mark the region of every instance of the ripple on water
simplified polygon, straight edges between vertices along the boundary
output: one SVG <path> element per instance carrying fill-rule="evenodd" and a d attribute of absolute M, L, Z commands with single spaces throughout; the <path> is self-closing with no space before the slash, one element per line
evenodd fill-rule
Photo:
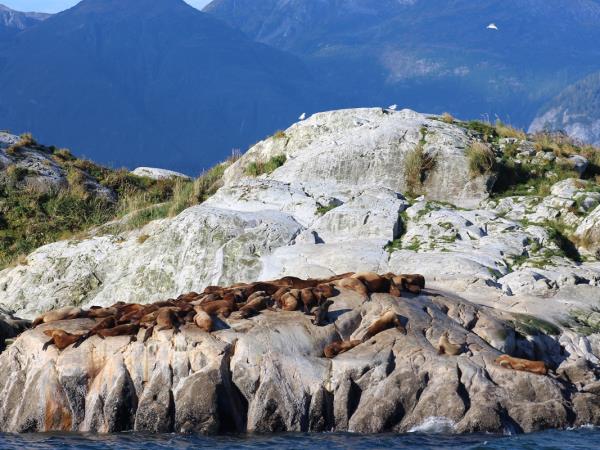
<path fill-rule="evenodd" d="M 584 450 L 598 448 L 597 444 L 600 439 L 600 429 L 583 428 L 578 430 L 554 431 L 514 436 L 484 435 L 465 435 L 423 434 L 419 433 L 403 434 L 360 435 L 344 433 L 256 435 L 207 437 L 203 436 L 173 434 L 151 435 L 132 433 L 101 435 L 69 434 L 0 434 L 0 448 L 8 450 L 35 449 L 72 449 L 91 450 L 114 449 L 139 449 L 150 450 L 173 449 L 221 449 L 248 450 L 268 448 L 275 448 L 279 450 L 347 449 L 358 450 L 385 449 L 416 449 L 435 450 L 442 449 L 493 450 L 518 449 L 569 450 Z"/>

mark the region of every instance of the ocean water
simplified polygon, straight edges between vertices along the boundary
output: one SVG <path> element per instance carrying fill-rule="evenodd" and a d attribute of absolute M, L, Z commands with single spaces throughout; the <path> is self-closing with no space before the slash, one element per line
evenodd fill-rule
<path fill-rule="evenodd" d="M 584 428 L 570 431 L 550 431 L 538 433 L 508 436 L 479 434 L 475 435 L 422 434 L 416 433 L 397 435 L 390 434 L 376 435 L 361 435 L 337 433 L 227 436 L 211 437 L 175 434 L 149 435 L 134 433 L 103 435 L 62 434 L 28 434 L 22 435 L 0 434 L 0 449 L 12 450 L 33 449 L 142 449 L 146 450 L 165 449 L 232 449 L 247 450 L 273 448 L 279 450 L 290 450 L 294 449 L 309 450 L 324 449 L 328 450 L 347 449 L 357 450 L 378 449 L 466 449 L 473 450 L 504 449 L 517 450 L 552 449 L 561 450 L 576 449 L 587 450 L 600 448 L 600 429 Z"/>

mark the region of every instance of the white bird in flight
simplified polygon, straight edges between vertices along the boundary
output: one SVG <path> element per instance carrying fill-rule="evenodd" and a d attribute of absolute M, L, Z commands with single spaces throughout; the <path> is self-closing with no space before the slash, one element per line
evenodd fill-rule
<path fill-rule="evenodd" d="M 306 119 L 306 113 L 302 113 L 299 117 L 299 120 L 302 121 Z"/>
<path fill-rule="evenodd" d="M 499 29 L 495 23 L 490 23 L 486 28 L 491 30 L 495 30 L 498 31 Z"/>
<path fill-rule="evenodd" d="M 389 107 L 388 109 L 392 111 L 396 111 L 397 110 L 397 106 L 398 105 L 394 104 L 390 106 Z"/>

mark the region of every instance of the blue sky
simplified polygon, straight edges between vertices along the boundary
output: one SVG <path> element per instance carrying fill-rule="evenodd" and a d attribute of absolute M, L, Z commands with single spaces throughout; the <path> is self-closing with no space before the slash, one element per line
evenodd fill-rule
<path fill-rule="evenodd" d="M 48 12 L 53 13 L 61 11 L 74 5 L 81 0 L 0 0 L 0 4 L 4 4 L 10 8 L 21 11 L 25 11 Z M 210 0 L 184 0 L 187 2 L 197 7 L 201 8 L 210 2 Z"/>

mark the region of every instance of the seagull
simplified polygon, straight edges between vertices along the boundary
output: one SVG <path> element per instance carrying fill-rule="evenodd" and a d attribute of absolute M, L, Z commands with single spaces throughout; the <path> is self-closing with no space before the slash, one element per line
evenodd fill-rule
<path fill-rule="evenodd" d="M 396 111 L 398 106 L 395 104 L 394 104 L 390 106 L 389 107 L 388 109 L 392 111 Z"/>
<path fill-rule="evenodd" d="M 306 119 L 306 113 L 302 113 L 299 117 L 299 120 L 302 121 Z"/>
<path fill-rule="evenodd" d="M 486 28 L 491 30 L 495 30 L 498 31 L 499 29 L 495 23 L 490 23 Z"/>

